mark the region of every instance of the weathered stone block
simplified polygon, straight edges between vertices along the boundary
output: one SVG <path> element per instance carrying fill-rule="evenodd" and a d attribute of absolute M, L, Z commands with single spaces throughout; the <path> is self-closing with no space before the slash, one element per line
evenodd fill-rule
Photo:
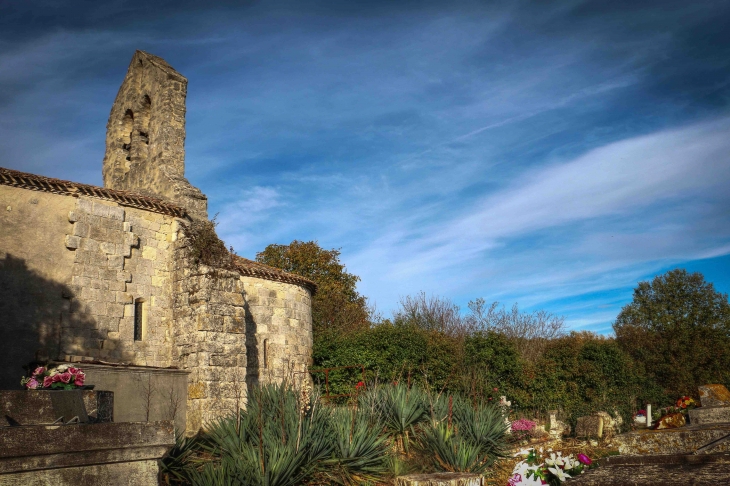
<path fill-rule="evenodd" d="M 65 244 L 66 248 L 73 250 L 74 250 L 80 247 L 81 241 L 80 237 L 71 235 L 67 235 L 65 238 Z"/>
<path fill-rule="evenodd" d="M 724 423 L 730 423 L 730 407 L 704 407 L 704 406 L 689 411 L 690 423 L 693 425 L 700 425 Z"/>
<path fill-rule="evenodd" d="M 107 303 L 107 308 L 106 315 L 110 317 L 114 317 L 119 318 L 124 317 L 125 311 L 125 305 L 118 303 Z"/>
<path fill-rule="evenodd" d="M 123 221 L 124 219 L 125 212 L 123 208 L 119 207 L 109 206 L 108 209 L 108 217 L 111 219 L 118 221 Z"/>
<path fill-rule="evenodd" d="M 90 236 L 90 225 L 86 223 L 81 221 L 76 221 L 73 226 L 73 235 L 86 238 Z"/>
<path fill-rule="evenodd" d="M 593 416 L 581 417 L 577 419 L 576 430 L 576 437 L 596 437 L 601 438 L 603 434 L 603 418 L 599 416 Z"/>
<path fill-rule="evenodd" d="M 0 434 L 0 485 L 29 484 L 51 484 L 55 485 L 70 484 L 121 484 L 130 485 L 157 484 L 158 467 L 156 462 L 175 444 L 173 422 L 154 422 L 150 423 L 105 423 L 48 428 L 44 426 L 12 427 Z"/>
<path fill-rule="evenodd" d="M 121 255 L 108 255 L 107 260 L 107 264 L 108 268 L 113 269 L 124 269 L 124 257 Z"/>
<path fill-rule="evenodd" d="M 724 385 L 716 384 L 707 385 L 699 386 L 698 388 L 702 407 L 707 407 L 730 406 L 730 393 Z"/>

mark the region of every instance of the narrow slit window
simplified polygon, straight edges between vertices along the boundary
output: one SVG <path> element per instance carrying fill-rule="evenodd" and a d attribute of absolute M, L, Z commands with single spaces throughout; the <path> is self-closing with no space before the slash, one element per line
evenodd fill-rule
<path fill-rule="evenodd" d="M 139 300 L 135 302 L 134 317 L 134 341 L 142 341 L 143 337 L 144 313 L 144 302 Z"/>
<path fill-rule="evenodd" d="M 263 345 L 263 365 L 264 369 L 268 369 L 268 339 L 265 339 Z"/>

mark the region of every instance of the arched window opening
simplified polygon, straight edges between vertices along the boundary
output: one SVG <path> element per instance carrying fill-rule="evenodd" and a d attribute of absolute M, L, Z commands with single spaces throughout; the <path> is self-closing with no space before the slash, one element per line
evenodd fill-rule
<path fill-rule="evenodd" d="M 147 319 L 146 312 L 146 307 L 143 299 L 136 299 L 134 306 L 134 341 L 142 341 L 146 334 L 146 323 Z"/>
<path fill-rule="evenodd" d="M 149 145 L 149 126 L 151 110 L 151 100 L 149 96 L 145 95 L 142 100 L 140 112 L 140 116 L 141 120 L 140 127 L 138 133 L 139 133 L 140 141 L 146 145 Z"/>
<path fill-rule="evenodd" d="M 121 130 L 122 138 L 122 149 L 124 153 L 124 157 L 126 161 L 131 161 L 131 149 L 132 139 L 134 120 L 134 115 L 131 110 L 127 110 L 122 120 L 122 126 Z"/>

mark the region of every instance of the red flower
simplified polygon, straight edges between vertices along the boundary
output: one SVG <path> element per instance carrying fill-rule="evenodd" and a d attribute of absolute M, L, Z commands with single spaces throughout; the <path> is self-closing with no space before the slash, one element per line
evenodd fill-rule
<path fill-rule="evenodd" d="M 72 375 L 71 374 L 71 373 L 67 371 L 65 372 L 55 376 L 59 376 L 59 380 L 64 383 L 68 384 L 71 380 Z"/>
<path fill-rule="evenodd" d="M 85 374 L 79 370 L 78 369 L 78 373 L 75 376 L 74 381 L 74 385 L 79 386 L 83 386 L 85 377 Z"/>
<path fill-rule="evenodd" d="M 581 453 L 577 455 L 577 457 L 578 461 L 586 465 L 590 465 L 592 462 L 592 460 L 586 455 Z"/>
<path fill-rule="evenodd" d="M 53 381 L 53 377 L 49 376 L 45 376 L 43 380 L 43 386 L 44 388 L 48 388 L 52 385 Z"/>
<path fill-rule="evenodd" d="M 356 390 L 360 390 L 360 389 L 365 387 L 365 385 L 363 381 L 359 381 L 356 386 Z"/>
<path fill-rule="evenodd" d="M 497 392 L 498 390 L 498 388 L 496 387 L 492 389 L 494 390 L 492 391 Z"/>

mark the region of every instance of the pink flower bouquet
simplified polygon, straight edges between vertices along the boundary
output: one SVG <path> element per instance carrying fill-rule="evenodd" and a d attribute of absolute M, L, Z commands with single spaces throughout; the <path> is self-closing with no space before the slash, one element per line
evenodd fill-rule
<path fill-rule="evenodd" d="M 81 369 L 68 365 L 60 365 L 54 368 L 37 367 L 30 377 L 23 377 L 20 383 L 27 389 L 74 389 L 84 386 L 85 374 Z"/>

